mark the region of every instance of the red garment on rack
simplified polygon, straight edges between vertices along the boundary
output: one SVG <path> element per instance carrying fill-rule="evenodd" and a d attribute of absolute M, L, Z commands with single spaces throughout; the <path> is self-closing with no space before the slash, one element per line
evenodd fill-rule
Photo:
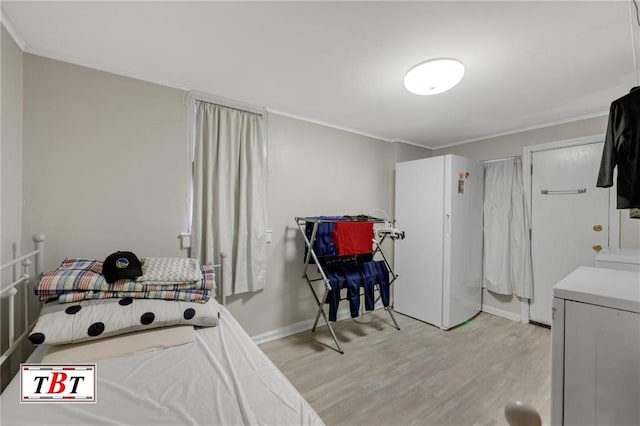
<path fill-rule="evenodd" d="M 336 223 L 335 229 L 333 235 L 333 239 L 339 256 L 343 256 L 370 253 L 373 251 L 372 245 L 373 243 L 373 222 L 340 221 Z"/>

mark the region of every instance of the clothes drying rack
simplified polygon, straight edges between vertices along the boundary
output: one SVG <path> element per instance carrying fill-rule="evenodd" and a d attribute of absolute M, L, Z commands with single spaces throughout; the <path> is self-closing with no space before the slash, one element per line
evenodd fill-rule
<path fill-rule="evenodd" d="M 380 255 L 390 275 L 389 284 L 389 291 L 398 277 L 393 270 L 382 248 L 382 243 L 388 238 L 393 240 L 405 238 L 404 232 L 390 227 L 387 220 L 366 216 L 347 216 L 333 219 L 318 217 L 296 217 L 295 220 L 304 240 L 306 251 L 304 262 L 303 276 L 311 291 L 317 304 L 317 311 L 312 329 L 314 333 L 321 315 L 326 324 L 335 343 L 337 352 L 344 354 L 339 341 L 327 316 L 324 308 L 327 297 L 332 288 L 326 272 L 328 266 L 323 264 L 314 249 L 320 223 L 346 221 L 370 222 L 374 224 L 385 224 L 382 228 L 374 229 L 374 236 L 372 236 L 372 257 Z M 388 313 L 396 329 L 401 330 L 393 314 L 393 303 L 391 298 L 388 306 L 384 307 Z M 312 283 L 322 281 L 324 290 L 321 298 Z M 377 294 L 374 305 L 378 303 L 381 297 L 379 283 L 377 283 Z M 307 223 L 313 223 L 313 228 L 309 237 L 306 230 Z M 318 272 L 311 277 L 310 271 L 312 265 L 316 266 Z M 360 290 L 359 296 L 362 300 L 364 295 Z M 361 313 L 365 304 L 361 303 Z"/>

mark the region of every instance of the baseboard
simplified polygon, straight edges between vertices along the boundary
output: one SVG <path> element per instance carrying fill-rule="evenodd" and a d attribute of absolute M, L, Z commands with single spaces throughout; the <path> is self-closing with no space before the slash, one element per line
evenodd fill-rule
<path fill-rule="evenodd" d="M 252 336 L 252 340 L 258 345 L 272 341 L 278 339 L 301 332 L 312 328 L 313 324 L 313 320 L 307 320 L 299 322 L 284 327 L 272 330 L 259 334 L 255 336 Z"/>
<path fill-rule="evenodd" d="M 292 335 L 303 331 L 310 330 L 313 326 L 314 319 L 310 319 L 308 320 L 302 321 L 283 327 L 272 330 L 253 336 L 252 335 L 252 340 L 258 345 Z M 337 320 L 339 321 L 350 318 L 350 311 L 347 309 L 337 311 Z M 319 327 L 325 326 L 323 319 L 319 317 L 318 326 Z"/>
<path fill-rule="evenodd" d="M 282 338 L 308 330 L 312 328 L 314 320 L 310 319 L 308 320 L 302 321 L 283 327 L 272 330 L 252 336 L 252 340 L 258 345 Z M 521 315 L 486 305 L 482 305 L 482 311 L 494 315 L 517 322 L 521 322 Z M 337 314 L 337 320 L 340 321 L 350 318 L 350 314 L 348 309 L 339 310 Z M 321 317 L 318 323 L 318 327 L 321 327 L 325 325 Z M 381 308 L 380 304 L 376 305 L 376 310 Z"/>
<path fill-rule="evenodd" d="M 490 314 L 511 320 L 517 322 L 521 322 L 521 315 L 516 313 L 511 312 L 502 310 L 491 306 L 486 305 L 482 305 L 482 311 Z"/>

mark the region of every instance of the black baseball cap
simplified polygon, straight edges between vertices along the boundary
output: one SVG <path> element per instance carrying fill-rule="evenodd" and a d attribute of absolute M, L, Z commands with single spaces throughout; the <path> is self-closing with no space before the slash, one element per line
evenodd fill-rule
<path fill-rule="evenodd" d="M 137 256 L 133 252 L 127 251 L 118 251 L 111 254 L 103 261 L 103 274 L 108 283 L 113 283 L 118 280 L 127 278 L 132 279 L 142 275 L 141 263 Z"/>

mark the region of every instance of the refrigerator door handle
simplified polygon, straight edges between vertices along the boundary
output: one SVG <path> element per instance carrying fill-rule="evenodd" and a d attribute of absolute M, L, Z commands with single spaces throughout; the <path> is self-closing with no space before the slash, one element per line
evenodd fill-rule
<path fill-rule="evenodd" d="M 450 214 L 448 213 L 446 214 L 445 215 L 445 236 L 447 236 L 447 238 L 450 234 Z"/>

